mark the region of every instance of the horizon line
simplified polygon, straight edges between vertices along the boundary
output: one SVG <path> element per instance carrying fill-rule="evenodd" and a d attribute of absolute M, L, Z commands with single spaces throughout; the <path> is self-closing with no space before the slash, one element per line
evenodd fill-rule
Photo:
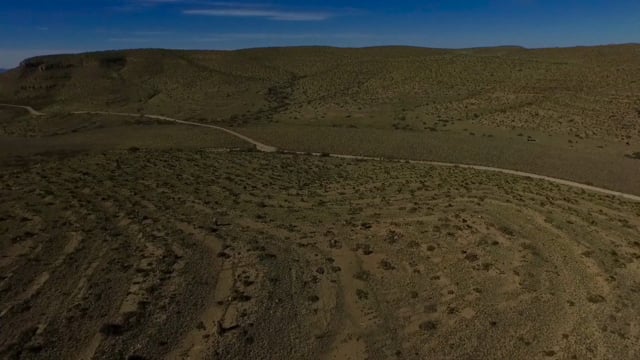
<path fill-rule="evenodd" d="M 78 55 L 100 53 L 124 51 L 142 51 L 146 50 L 165 51 L 195 51 L 204 52 L 208 51 L 217 52 L 230 52 L 267 49 L 317 48 L 348 49 L 356 50 L 361 49 L 390 48 L 409 48 L 434 50 L 453 51 L 474 50 L 487 49 L 514 48 L 524 50 L 565 49 L 606 47 L 625 46 L 640 46 L 640 42 L 625 42 L 623 43 L 609 43 L 585 45 L 552 46 L 534 47 L 529 47 L 521 45 L 509 44 L 482 46 L 460 47 L 435 47 L 404 44 L 387 44 L 363 46 L 347 46 L 325 45 L 296 45 L 274 46 L 243 47 L 227 49 L 204 48 L 152 47 L 126 48 L 119 48 L 92 50 L 71 50 L 52 53 L 47 53 L 26 57 L 16 66 L 12 68 L 0 67 L 0 70 L 10 70 L 19 67 L 23 62 L 41 57 L 60 56 Z M 22 51 L 32 51 L 37 52 L 39 49 L 25 49 Z"/>

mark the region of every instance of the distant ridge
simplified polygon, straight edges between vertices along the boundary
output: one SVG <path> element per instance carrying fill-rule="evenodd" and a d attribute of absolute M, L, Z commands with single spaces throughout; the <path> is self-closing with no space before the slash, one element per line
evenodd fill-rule
<path fill-rule="evenodd" d="M 3 73 L 9 70 L 9 69 L 0 68 L 0 73 Z"/>
<path fill-rule="evenodd" d="M 244 125 L 276 122 L 303 125 L 388 128 L 406 131 L 439 131 L 462 122 L 506 128 L 541 129 L 578 138 L 609 137 L 634 145 L 633 138 L 640 137 L 640 106 L 637 102 L 640 83 L 628 80 L 639 78 L 638 57 L 640 45 L 615 45 L 589 47 L 530 49 L 514 46 L 487 47 L 472 49 L 439 49 L 402 46 L 388 46 L 364 48 L 294 47 L 244 49 L 235 51 L 146 49 L 120 50 L 32 57 L 21 62 L 19 66 L 0 75 L 0 103 L 25 104 L 41 109 L 54 105 L 59 109 L 109 110 L 116 112 L 156 113 L 204 122 Z"/>

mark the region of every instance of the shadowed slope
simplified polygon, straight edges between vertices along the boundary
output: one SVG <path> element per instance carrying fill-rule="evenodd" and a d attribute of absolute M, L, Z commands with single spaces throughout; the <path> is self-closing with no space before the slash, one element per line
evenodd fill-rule
<path fill-rule="evenodd" d="M 300 124 L 339 124 L 362 127 L 421 129 L 440 123 L 471 122 L 476 124 L 506 128 L 529 128 L 584 137 L 607 137 L 626 140 L 640 136 L 640 103 L 636 95 L 640 90 L 640 68 L 636 65 L 640 47 L 632 45 L 604 47 L 530 50 L 513 47 L 458 50 L 446 50 L 400 47 L 345 49 L 315 47 L 259 49 L 232 51 L 194 51 L 138 50 L 41 57 L 25 60 L 21 67 L 0 76 L 0 100 L 12 103 L 25 103 L 62 109 L 102 110 L 106 107 L 115 111 L 158 113 L 206 122 L 223 121 L 234 125 L 275 121 Z"/>
<path fill-rule="evenodd" d="M 638 204 L 540 180 L 460 168 L 261 153 L 217 153 L 198 151 L 143 151 L 90 154 L 7 170 L 0 174 L 0 229 L 3 234 L 0 243 L 0 320 L 4 326 L 0 338 L 0 357 L 25 359 L 96 358 L 105 359 L 142 358 L 274 358 L 495 358 L 637 358 L 640 333 L 634 320 L 640 312 L 637 300 L 640 256 Z"/>

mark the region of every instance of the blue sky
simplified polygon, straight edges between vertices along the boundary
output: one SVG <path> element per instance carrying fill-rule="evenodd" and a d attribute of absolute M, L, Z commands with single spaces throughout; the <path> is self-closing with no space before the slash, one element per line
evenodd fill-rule
<path fill-rule="evenodd" d="M 190 0 L 2 0 L 0 4 L 0 67 L 14 67 L 22 59 L 36 54 L 129 48 L 229 49 L 268 46 L 304 45 L 365 46 L 390 44 L 453 48 L 498 45 L 520 45 L 528 47 L 545 47 L 640 42 L 640 0 L 487 0 L 363 1 L 311 0 L 307 1 L 273 0 L 224 1 Z"/>

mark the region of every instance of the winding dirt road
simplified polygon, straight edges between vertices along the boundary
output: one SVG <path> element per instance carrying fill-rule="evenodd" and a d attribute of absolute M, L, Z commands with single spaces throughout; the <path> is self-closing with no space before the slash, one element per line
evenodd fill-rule
<path fill-rule="evenodd" d="M 542 175 L 507 169 L 478 165 L 420 160 L 398 159 L 340 154 L 328 154 L 329 157 L 348 159 L 380 161 L 391 161 L 438 166 L 457 167 L 496 172 L 535 179 L 538 179 L 608 195 L 620 197 L 628 200 L 640 202 L 640 196 L 610 190 L 567 180 Z M 239 133 L 219 126 L 176 119 L 167 116 L 99 111 L 76 111 L 71 114 L 97 114 L 121 116 L 134 117 L 143 117 L 188 125 L 214 129 L 225 132 L 256 146 L 256 149 L 263 152 L 273 152 L 280 151 L 284 153 L 297 154 L 308 154 L 303 152 L 280 150 L 275 147 L 264 144 Z M 28 106 L 4 104 L 0 104 L 0 106 L 6 106 L 22 108 L 26 110 L 31 114 L 35 116 L 41 116 L 46 114 L 37 111 Z M 313 153 L 310 155 L 319 156 L 324 154 L 318 153 Z"/>
<path fill-rule="evenodd" d="M 98 111 L 76 111 L 71 114 L 97 114 L 132 117 L 138 117 L 142 116 L 147 118 L 168 121 L 176 123 L 189 125 L 210 128 L 222 131 L 232 135 L 256 146 L 257 150 L 264 152 L 273 152 L 277 151 L 277 148 L 259 142 L 234 131 L 221 127 L 213 125 L 193 122 L 181 120 L 159 115 L 145 115 L 130 113 L 121 113 Z"/>
<path fill-rule="evenodd" d="M 11 107 L 17 108 L 21 108 L 29 112 L 31 115 L 36 116 L 42 116 L 47 115 L 36 110 L 29 106 L 16 105 L 10 104 L 0 104 L 0 106 Z"/>

